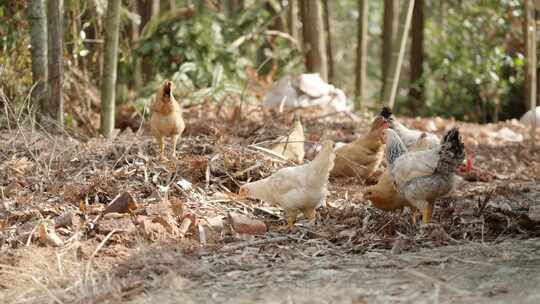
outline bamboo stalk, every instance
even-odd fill
[[[530,42],[527,45],[529,48],[528,66],[529,70],[528,72],[530,81],[529,86],[529,98],[531,113],[533,114],[533,118],[530,131],[531,143],[531,150],[535,151],[536,147],[535,137],[536,138],[536,127],[537,122],[536,111],[537,85],[537,69],[536,24],[536,18],[535,3],[531,0],[526,0],[527,35],[526,39]]]
[[[390,89],[385,89],[383,99],[387,105],[392,109],[394,105],[402,64],[405,52],[405,48],[409,30],[411,24],[412,16],[414,5],[415,0],[409,0],[408,6],[406,12],[405,10],[404,19],[399,23],[398,33],[397,37],[399,42],[399,49],[396,49],[393,53],[390,68],[391,66],[391,73],[387,76],[392,78],[392,82],[391,80],[392,85]]]
[[[368,27],[368,22],[369,0],[359,0],[358,3],[359,14],[358,27],[358,35],[357,40],[358,42],[356,58],[356,72],[355,93],[356,91],[355,109],[360,110],[362,104],[365,100],[365,88],[367,80],[367,57]]]

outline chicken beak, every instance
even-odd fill
[[[166,97],[171,96],[172,84],[172,82],[170,81],[166,81],[163,87],[164,96]]]

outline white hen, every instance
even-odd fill
[[[402,141],[409,150],[413,145],[415,145],[423,134],[426,136],[425,140],[427,144],[429,144],[430,148],[439,145],[440,139],[434,134],[413,129],[408,128],[394,118],[392,113],[388,107],[384,107],[381,112],[381,116],[385,117],[388,121],[390,125],[390,128],[394,130],[398,134]]]
[[[246,184],[239,188],[239,196],[260,199],[269,203],[280,206],[284,209],[287,219],[289,229],[293,228],[298,214],[302,213],[313,223],[316,217],[315,209],[324,202],[329,193],[327,188],[328,184],[329,172],[333,168],[335,156],[333,149],[333,142],[328,140],[323,142],[323,148],[316,157],[310,162],[301,166],[282,168],[270,176],[264,179]]]

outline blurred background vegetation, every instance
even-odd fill
[[[220,101],[231,93],[241,93],[249,83],[247,99],[255,103],[273,81],[287,75],[296,75],[305,71],[302,47],[302,24],[297,7],[303,0],[220,0],[186,0],[158,1],[122,1],[120,20],[116,105],[129,104],[140,108],[148,101],[161,79],[170,78],[177,84],[178,94],[188,103],[198,103],[204,100]],[[524,85],[525,57],[523,0],[456,0],[438,1],[424,0],[415,6],[411,36],[420,33],[421,52],[408,41],[396,102],[397,112],[406,115],[437,115],[478,122],[487,122],[518,117],[527,110]],[[66,122],[74,121],[73,111],[90,110],[99,105],[99,90],[103,64],[104,18],[107,8],[106,0],[65,0],[63,8],[64,64],[67,111]],[[32,86],[30,36],[26,1],[1,1],[0,6],[0,85],[6,98],[16,107],[24,105]],[[361,0],[321,1],[326,8],[323,18],[328,22],[326,45],[332,52],[329,58],[332,72],[328,81],[344,90],[352,103],[355,99],[355,85],[358,23]],[[385,46],[385,22],[398,22],[406,0],[394,0],[401,5],[390,5],[391,1],[371,1],[368,9],[367,76],[361,110],[381,105],[384,69],[389,61],[384,59]],[[393,18],[385,18],[392,9]]]

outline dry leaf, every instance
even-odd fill
[[[242,234],[263,234],[267,232],[267,227],[265,223],[259,220],[247,218],[247,217],[240,215],[236,213],[230,212],[228,215],[228,223],[232,228],[236,232]]]
[[[195,215],[190,213],[189,213],[185,215],[179,229],[179,233],[181,237],[185,237],[186,234],[190,228],[192,224],[196,225],[197,223],[197,219]]]
[[[164,226],[160,223],[154,222],[152,219],[144,217],[139,217],[134,220],[134,223],[138,231],[147,239],[151,241],[155,241],[164,239],[167,235],[167,231]]]
[[[43,222],[39,224],[39,239],[42,244],[55,247],[58,247],[63,245],[63,241],[62,240],[56,233],[53,224],[45,222]]]
[[[57,216],[54,220],[55,224],[54,225],[55,228],[66,227],[72,226],[73,224],[73,215],[71,212],[67,212],[59,216]]]
[[[176,217],[182,218],[184,213],[184,205],[182,201],[181,201],[177,198],[173,197],[170,201],[170,208],[172,211],[173,215],[178,216]]]
[[[167,233],[174,237],[174,236],[178,235],[178,228],[175,223],[173,219],[168,216],[156,216],[152,218],[153,222],[161,224],[165,229]]]
[[[107,206],[104,211],[105,214],[110,213],[116,212],[117,213],[128,213],[133,211],[138,208],[135,200],[132,195],[128,192],[123,192],[122,194],[118,196],[110,202]]]

